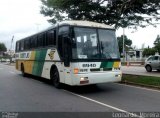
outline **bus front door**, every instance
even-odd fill
[[[64,76],[64,82],[67,84],[72,85],[71,75],[70,60],[70,53],[71,55],[70,46],[70,40],[69,42],[70,38],[67,36],[69,35],[63,34],[62,37],[62,44],[63,58],[63,63],[64,71],[63,69],[64,74],[63,72]]]

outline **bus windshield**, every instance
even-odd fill
[[[72,55],[73,59],[118,59],[120,58],[119,54],[118,45],[115,35],[115,31],[114,30],[102,29],[92,28],[88,28],[74,27],[74,33],[72,49]]]

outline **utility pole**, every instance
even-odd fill
[[[12,55],[11,57],[12,51],[12,46],[14,38],[14,35],[13,35],[11,40],[11,44],[10,53],[10,64],[12,61]]]
[[[125,42],[124,39],[125,41],[124,37],[125,33],[125,28],[123,28],[123,61],[125,61]]]
[[[12,46],[14,38],[14,36],[13,34],[11,41],[11,46],[10,50],[12,50]]]

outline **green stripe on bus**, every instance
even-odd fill
[[[41,76],[44,64],[47,51],[45,48],[44,50],[36,51],[35,56],[35,62],[34,62],[32,74],[34,75]]]
[[[100,68],[112,68],[114,63],[115,62],[102,62],[100,66]]]

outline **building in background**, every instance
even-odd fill
[[[133,50],[130,50],[125,52],[125,61],[144,61],[143,54],[143,50],[141,49],[137,49]]]

